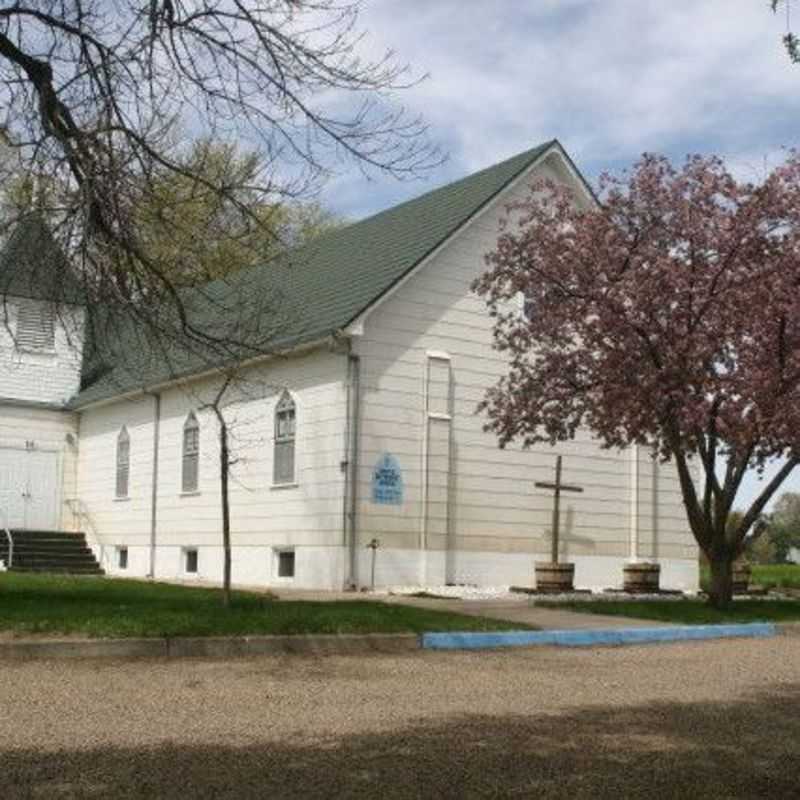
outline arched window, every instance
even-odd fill
[[[129,491],[130,455],[130,438],[125,426],[123,426],[118,435],[117,441],[116,464],[116,495],[119,499],[128,497]]]
[[[536,301],[531,297],[527,295],[523,292],[519,292],[516,296],[522,318],[527,321],[531,321],[534,317],[536,313]]]
[[[288,391],[284,391],[277,404],[275,412],[275,428],[273,481],[275,485],[295,483],[295,443],[296,421],[296,409],[294,401]]]
[[[534,299],[528,297],[524,297],[523,302],[523,312],[524,318],[528,321],[532,321],[536,313],[536,303]]]
[[[198,491],[199,473],[199,425],[195,415],[192,411],[186,419],[183,429],[182,462],[182,490],[185,493]]]

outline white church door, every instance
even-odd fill
[[[0,448],[0,507],[5,513],[0,512],[0,523],[6,523],[11,528],[37,530],[51,530],[57,527],[58,517],[58,454],[54,452],[8,448]]]

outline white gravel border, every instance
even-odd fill
[[[462,585],[453,586],[443,585],[435,586],[406,585],[402,586],[394,586],[383,589],[376,589],[372,594],[376,596],[399,595],[414,595],[424,593],[450,599],[456,599],[468,601],[505,600],[517,600],[527,596],[511,592],[509,586],[485,587]]]
[[[628,594],[616,589],[595,590],[557,594],[529,594],[522,592],[512,592],[509,585],[482,587],[466,585],[403,585],[377,589],[369,593],[374,597],[399,596],[414,596],[422,593],[439,598],[468,601],[502,601],[539,604],[559,603],[573,601],[585,601],[605,603],[620,602],[635,600],[670,600],[677,601],[698,597],[696,592],[645,594]],[[777,590],[763,595],[758,594],[734,596],[734,600],[759,600],[796,599]]]
[[[488,601],[495,600],[509,602],[544,604],[551,603],[560,603],[578,600],[600,603],[612,603],[633,600],[682,600],[699,596],[697,592],[650,594],[625,594],[621,589],[594,589],[590,591],[574,592],[566,592],[562,594],[527,594],[523,592],[512,592],[510,586],[391,586],[369,592],[373,597],[387,597],[391,595],[410,596],[424,594],[449,600],[480,601]],[[764,595],[737,595],[733,600],[766,600],[793,599],[777,590]]]
[[[690,594],[640,594],[632,595],[602,590],[598,590],[545,595],[529,594],[522,592],[512,592],[510,586],[499,586],[481,587],[465,585],[412,586],[405,585],[376,590],[370,594],[377,596],[413,596],[422,593],[441,598],[468,601],[510,601],[544,603],[580,600],[607,602],[635,599],[682,599]]]

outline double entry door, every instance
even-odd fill
[[[58,507],[59,483],[58,456],[56,452],[29,449],[0,447],[0,526],[7,524],[11,529],[52,530],[58,528]]]

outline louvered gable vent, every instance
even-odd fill
[[[19,350],[53,350],[55,346],[55,313],[52,305],[40,301],[19,299],[17,305],[16,346]]]

